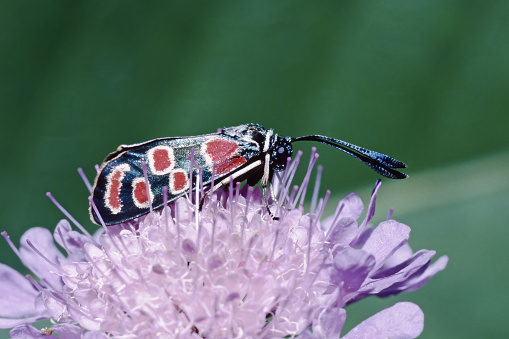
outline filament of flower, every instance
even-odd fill
[[[53,196],[50,192],[45,193],[50,199],[57,207],[70,221],[84,234],[89,238],[93,240],[92,236],[88,232],[71,214],[67,212],[67,210],[63,208],[63,207]]]
[[[78,168],[77,170],[79,174],[83,181],[90,193],[92,193],[92,187],[90,182],[87,178],[82,168]]]
[[[97,208],[97,207],[94,202],[92,196],[89,196],[88,199],[94,211],[98,217],[101,224],[101,225],[105,231],[106,232],[108,232],[108,230]]]
[[[60,274],[62,272],[62,268],[54,263],[50,260],[35,247],[32,242],[28,239],[26,241],[29,247],[35,252],[44,260],[52,266],[57,269]]]
[[[285,204],[290,204],[295,194],[292,190],[293,195],[289,196],[288,195],[289,190],[291,185],[297,168],[300,162],[300,159],[303,153],[300,149],[293,160],[290,164],[291,158],[287,158],[287,164],[283,178],[281,182],[281,186],[278,198],[279,203],[277,209],[280,214],[282,209]],[[296,187],[294,186],[292,189]]]
[[[321,178],[323,167],[324,166],[321,165],[317,166],[317,171],[314,189],[313,188],[313,193],[310,208],[310,212],[313,213],[315,212],[317,203],[319,190],[320,186]]]
[[[7,242],[13,251],[23,264],[24,266],[33,272],[37,276],[33,267],[26,262],[21,255],[20,251],[18,249],[13,243],[6,231],[2,231],[1,233],[4,238]],[[41,278],[39,277],[38,277],[39,279]]]
[[[149,181],[147,173],[147,164],[148,163],[144,162],[142,164],[143,173],[145,184],[146,191],[149,208],[150,212],[153,212],[153,209],[151,201],[152,201],[151,196]]]
[[[304,179],[295,198],[295,200],[291,203],[290,208],[293,209],[297,205],[297,201],[298,201],[300,197],[300,204],[298,205],[302,206],[306,192],[307,187],[308,185],[311,172],[311,170],[316,162],[318,158],[318,154],[316,153],[316,149],[314,146],[312,149],[312,153],[306,174]]]

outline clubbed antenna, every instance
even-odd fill
[[[378,173],[386,177],[394,179],[403,179],[409,176],[394,169],[397,168],[404,168],[408,167],[404,163],[384,154],[363,148],[341,140],[319,135],[310,135],[290,139],[292,143],[296,141],[315,141],[327,144],[340,150],[362,161]]]

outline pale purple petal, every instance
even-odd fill
[[[410,230],[408,226],[393,220],[389,220],[381,223],[376,227],[362,248],[365,251],[372,254],[376,260],[375,270],[383,266],[385,260],[389,257],[400,247],[408,241]]]
[[[403,263],[383,271],[378,272],[369,277],[358,291],[359,295],[355,299],[350,301],[350,302],[362,299],[363,298],[370,294],[376,294],[382,296],[387,296],[393,294],[397,294],[404,291],[404,288],[398,289],[399,284],[403,284],[408,280],[423,273],[426,269],[435,253],[435,251],[422,250],[415,253],[414,256]]]
[[[364,210],[364,207],[361,199],[358,195],[354,193],[350,193],[339,201],[337,208],[334,215],[325,219],[323,225],[328,227],[324,228],[327,229],[336,217],[341,218],[348,218],[356,220],[360,217]]]
[[[312,328],[313,332],[314,338],[321,338],[325,339],[330,338],[338,338],[340,334],[346,319],[346,312],[343,308],[335,307],[325,308],[318,313],[317,318],[313,320]]]
[[[406,279],[400,282],[394,284],[388,288],[381,291],[378,295],[385,297],[385,296],[394,295],[403,292],[408,292],[416,290],[422,287],[437,273],[441,271],[446,267],[448,260],[448,256],[443,256],[438,259],[431,265],[423,265],[421,269]]]
[[[425,272],[419,277],[414,280],[412,280],[407,283],[407,287],[405,291],[413,291],[420,288],[426,284],[429,279],[439,272],[445,269],[449,260],[448,256],[442,256],[435,262],[427,268]]]
[[[334,215],[324,220],[321,224],[322,229],[326,230],[327,238],[326,246],[330,248],[336,247],[344,248],[358,236],[358,226],[357,221],[364,209],[362,202],[359,196],[354,193],[350,193],[340,201]]]
[[[65,323],[63,324],[57,324],[52,326],[51,328],[53,332],[59,335],[61,339],[81,339],[83,335],[83,328],[82,328],[78,326]]]
[[[424,324],[424,314],[418,306],[409,302],[400,302],[391,307],[384,310],[378,313],[364,321],[349,332],[342,338],[347,339],[384,339],[388,338],[395,339],[417,338],[422,332]]]
[[[358,248],[363,246],[369,238],[371,235],[373,231],[373,226],[371,225],[366,225],[365,227],[361,228],[360,227],[357,229],[356,236],[353,240],[349,242],[349,246],[354,248]]]
[[[31,242],[37,250],[53,263],[58,265],[59,261],[64,258],[60,251],[56,247],[51,232],[45,228],[39,227],[34,227],[26,231],[22,236],[20,242],[20,253],[23,260],[36,275],[42,280],[46,281],[53,287],[59,289],[62,287],[62,282],[60,276],[57,274],[59,270],[45,260],[27,244],[27,239]]]
[[[365,218],[362,223],[361,225],[361,229],[367,225],[371,220],[373,217],[375,213],[376,200],[378,192],[381,186],[381,181],[379,178],[376,183],[373,189],[373,191],[370,200]]]
[[[331,273],[331,283],[332,283],[341,288],[344,293],[350,293],[358,290],[369,274],[376,263],[374,257],[370,254],[362,250],[359,250],[348,248],[336,254],[333,260],[333,265]]]
[[[0,318],[0,328],[6,329],[13,328],[13,327],[28,323],[33,323],[33,322],[45,319],[45,317],[42,317],[38,315],[30,317],[14,319],[13,317],[12,319],[6,318]]]
[[[109,337],[101,332],[95,331],[88,331],[83,335],[83,339],[106,339]]]
[[[0,317],[8,317],[12,318],[19,317],[33,316],[37,314],[34,304],[35,299],[38,293],[29,281],[17,271],[6,265],[0,263],[0,304],[2,305],[0,308]]]
[[[40,330],[28,324],[25,324],[14,327],[10,332],[11,338],[14,339],[40,339],[57,338],[56,336],[43,334]]]
[[[331,226],[327,232],[327,240],[325,244],[328,248],[334,248],[340,250],[348,246],[352,240],[356,237],[358,232],[358,228],[357,221],[353,219],[347,218],[342,218],[337,222]]]
[[[78,232],[72,230],[70,225],[68,221],[64,219],[60,221],[57,225],[53,234],[55,241],[63,248],[70,252],[72,259],[76,261],[80,261],[85,260],[83,249],[84,244],[90,241],[86,236]]]
[[[397,265],[390,267],[383,267],[373,272],[370,276],[371,280],[376,280],[396,275],[403,275],[407,278],[423,267],[428,265],[431,260],[436,253],[435,251],[425,250],[420,250],[414,254],[406,260],[402,262]]]
[[[408,243],[406,243],[403,245],[398,249],[386,260],[382,269],[395,266],[403,262],[408,259],[413,255],[413,251]]]
[[[0,306],[0,328],[12,328],[21,324],[33,322],[45,318],[35,307],[35,300],[38,293],[28,280],[18,272],[8,266],[0,263]]]
[[[67,309],[67,305],[66,305],[64,300],[61,299],[59,295],[48,290],[44,290],[36,297],[36,304],[42,309],[46,309],[50,313],[53,318],[60,320],[64,314]]]
[[[308,329],[305,330],[305,331],[300,334],[297,338],[302,339],[320,339],[318,335],[312,332]]]

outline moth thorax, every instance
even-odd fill
[[[277,171],[281,171],[285,169],[287,162],[288,157],[291,157],[293,150],[290,137],[280,137],[276,135],[273,143],[269,151],[271,156],[270,163],[271,168]]]

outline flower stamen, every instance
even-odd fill
[[[317,171],[315,183],[310,207],[310,213],[314,213],[315,211],[318,198],[320,185],[323,167],[322,165],[318,165],[317,167]]]
[[[142,167],[145,185],[145,189],[147,197],[149,208],[150,213],[154,212],[153,211],[153,209],[151,201],[152,201],[150,185],[149,186],[149,181],[147,173],[147,164],[146,162],[142,162]]]
[[[57,208],[77,227],[80,231],[90,239],[93,241],[93,237],[88,232],[66,209],[56,200],[50,192],[47,192],[46,194]]]
[[[81,178],[89,191],[90,194],[92,194],[92,186],[90,182],[86,176],[82,168],[78,168],[77,170]]]

